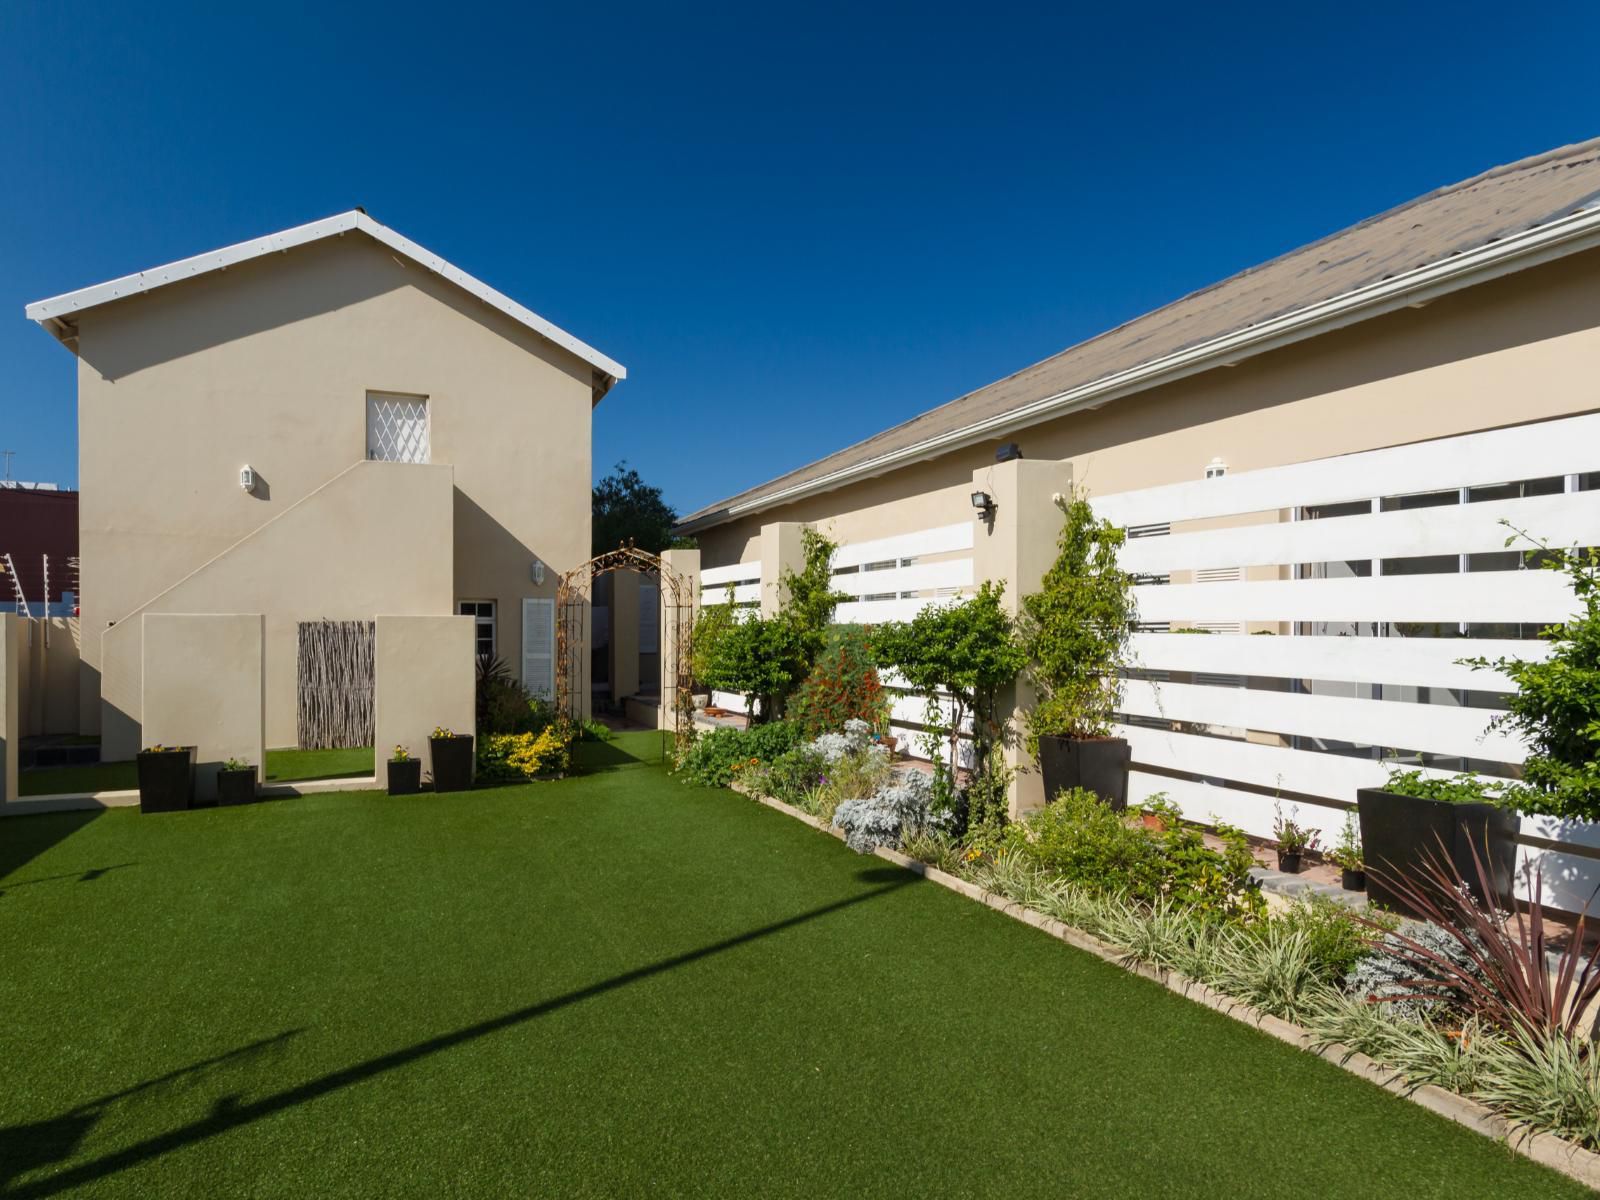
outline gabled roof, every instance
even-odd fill
[[[1075,410],[1092,408],[1143,390],[1428,300],[1477,283],[1600,245],[1600,138],[1509,164],[1422,197],[1190,295],[854,445],[685,517],[677,529],[689,532],[991,439]]]
[[[627,376],[623,366],[508,297],[367,215],[363,210],[356,209],[260,238],[243,242],[27,305],[24,313],[66,343],[74,336],[74,315],[99,306],[266,255],[351,232],[361,232],[453,284],[551,342],[587,362],[605,377],[604,386],[597,385],[597,396]]]

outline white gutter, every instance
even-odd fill
[[[42,324],[62,341],[72,336],[68,315],[266,255],[354,231],[362,232],[448,281],[598,369],[615,381],[627,378],[622,365],[484,283],[360,211],[353,210],[261,238],[240,243],[26,305],[25,317]]]
[[[1006,432],[1105,403],[1221,365],[1225,365],[1406,307],[1420,306],[1437,297],[1600,245],[1600,207],[1572,213],[1537,227],[1237,331],[902,448],[683,523],[679,528],[688,531],[837,487]]]

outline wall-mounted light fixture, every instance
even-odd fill
[[[1024,456],[1017,442],[1008,442],[1000,445],[996,451],[995,462],[1000,463],[1022,459]]]
[[[530,573],[530,577],[533,583],[537,585],[543,585],[545,574],[545,565],[539,558],[535,557],[532,562]]]
[[[981,490],[971,492],[971,506],[976,510],[986,519],[992,518],[996,507],[993,499],[990,494]]]
[[[244,492],[253,493],[256,486],[256,475],[251,466],[245,465],[239,470],[239,485]]]
[[[1220,457],[1214,457],[1206,467],[1204,471],[1204,479],[1211,479],[1224,477],[1227,473],[1227,463]]]

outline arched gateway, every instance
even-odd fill
[[[562,575],[557,592],[556,700],[558,711],[577,721],[585,717],[591,682],[591,664],[588,642],[590,608],[595,580],[611,571],[626,570],[657,579],[662,639],[660,695],[662,705],[670,705],[670,723],[680,747],[692,737],[693,724],[692,677],[692,637],[695,609],[691,581],[658,556],[629,545],[601,554]]]

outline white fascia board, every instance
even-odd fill
[[[1105,403],[1221,365],[1226,365],[1457,291],[1600,245],[1600,208],[1590,208],[1562,217],[1525,232],[1380,281],[1051,396],[949,432],[712,513],[678,527],[682,530],[707,528],[736,517],[834,488],[1011,431]]]
[[[26,317],[47,326],[78,312],[272,253],[283,251],[351,231],[362,232],[443,278],[555,344],[571,352],[616,381],[626,378],[625,367],[484,283],[360,211],[351,211],[262,237],[26,305]]]

